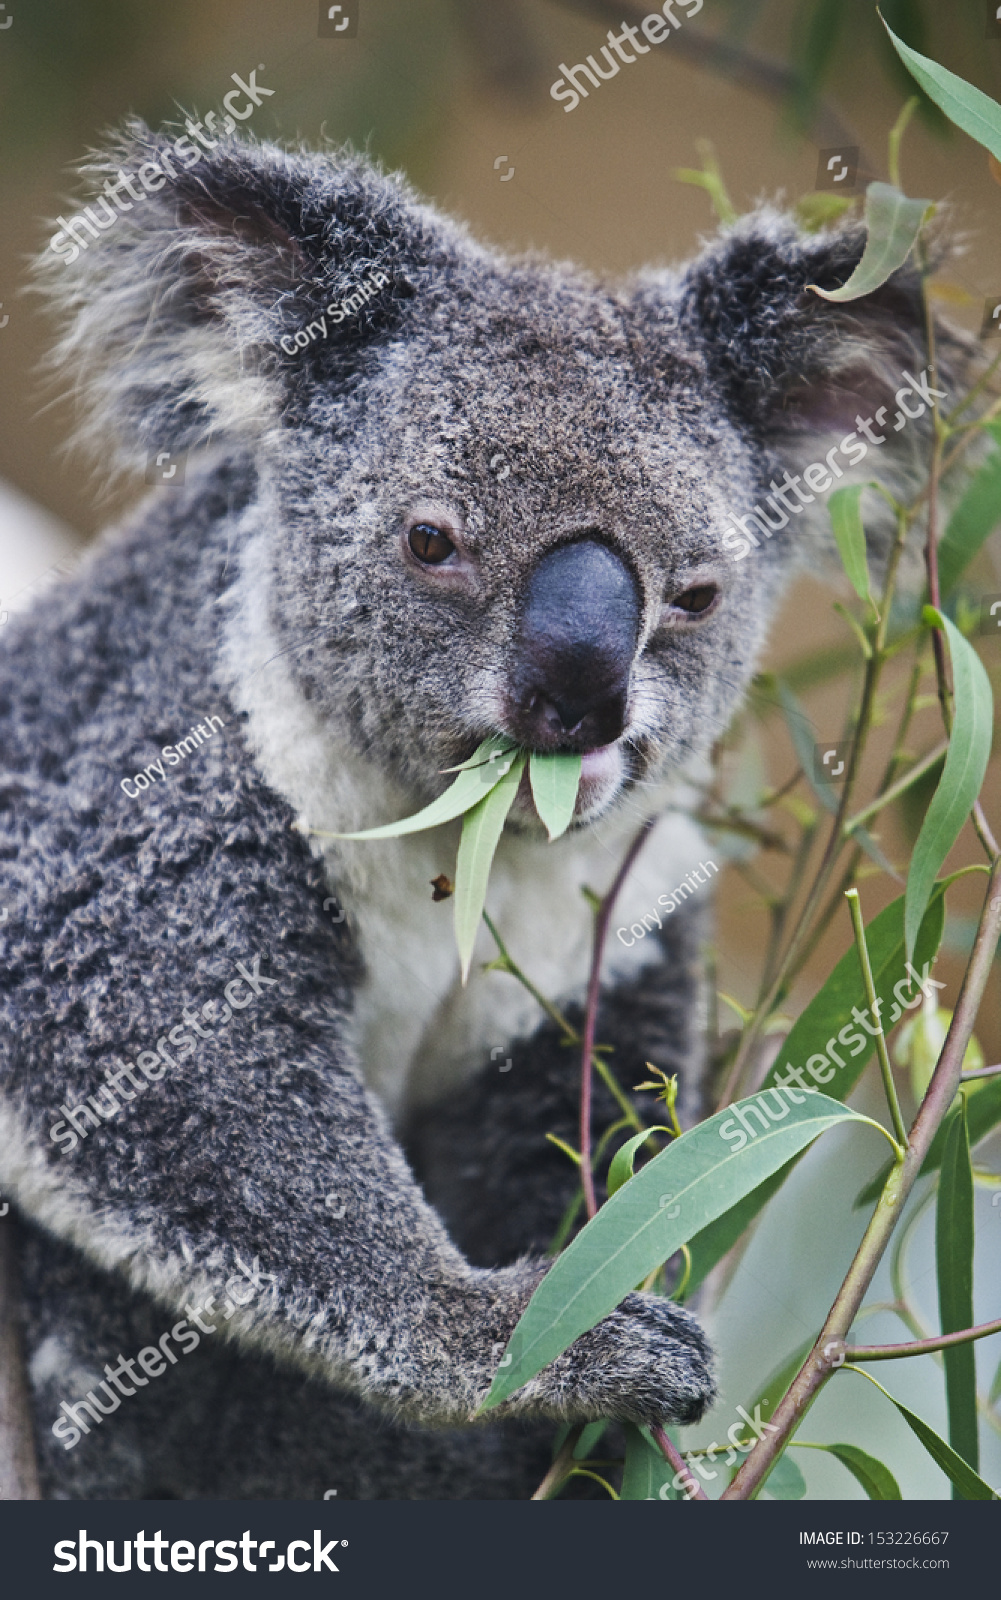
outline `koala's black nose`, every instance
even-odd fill
[[[527,583],[516,645],[513,678],[512,732],[519,741],[534,749],[590,749],[613,742],[625,729],[629,678],[640,626],[640,597],[635,579],[622,560],[608,547],[590,538],[556,548],[541,559]]]

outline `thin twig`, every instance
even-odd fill
[[[852,1362],[896,1359],[937,1352],[956,1345],[973,1342],[1001,1331],[1001,1318],[956,1332],[920,1340],[897,1344],[862,1346],[847,1345],[844,1352],[846,1360]]]
[[[652,817],[645,819],[630,845],[611,886],[599,904],[595,918],[591,968],[588,986],[581,1054],[580,1131],[581,1178],[587,1214],[589,1221],[598,1213],[591,1160],[591,1122],[592,1068],[600,985],[600,972],[612,911],[621,888],[656,820]]]
[[[580,1424],[572,1428],[550,1468],[531,1497],[532,1500],[547,1500],[553,1498],[561,1485],[570,1475],[574,1466],[574,1452],[584,1430],[584,1424]]]
[[[846,891],[869,1010],[875,1018],[875,1041],[884,1087],[898,1146],[903,1150],[907,1143],[907,1134],[900,1108],[888,1055],[868,950],[861,910],[858,890],[854,888]]]
[[[694,1492],[686,1498],[708,1501],[708,1496],[692,1473],[686,1462],[660,1426],[652,1426],[651,1434],[665,1458],[673,1468],[676,1477],[680,1474],[687,1488],[691,1488]]]

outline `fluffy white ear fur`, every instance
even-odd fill
[[[386,176],[367,160],[345,150],[288,152],[273,143],[226,138],[190,172],[177,165],[175,180],[135,202],[70,262],[47,246],[37,260],[36,285],[65,331],[46,365],[79,392],[81,425],[72,442],[92,454],[106,474],[135,471],[151,446],[180,452],[224,440],[266,447],[297,386],[305,384],[308,362],[283,360],[280,340],[341,299],[367,274],[381,273],[391,286],[349,322],[339,345],[361,348],[375,328],[391,325],[431,264],[437,272],[456,259],[485,260],[489,254],[471,241],[463,228],[419,200],[401,175]],[[130,118],[119,138],[80,167],[88,201],[104,182],[169,155],[170,139]]]

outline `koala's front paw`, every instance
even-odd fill
[[[692,1314],[667,1299],[633,1292],[606,1318],[578,1340],[518,1393],[523,1406],[574,1422],[611,1418],[645,1424],[693,1424],[699,1420],[716,1396],[712,1350],[705,1334]]]

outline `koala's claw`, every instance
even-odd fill
[[[711,1345],[693,1314],[666,1299],[647,1294],[630,1293],[615,1311],[582,1337],[521,1390],[518,1398],[527,1409],[540,1410],[572,1422],[609,1418],[650,1425],[697,1423],[716,1397],[716,1386]]]

